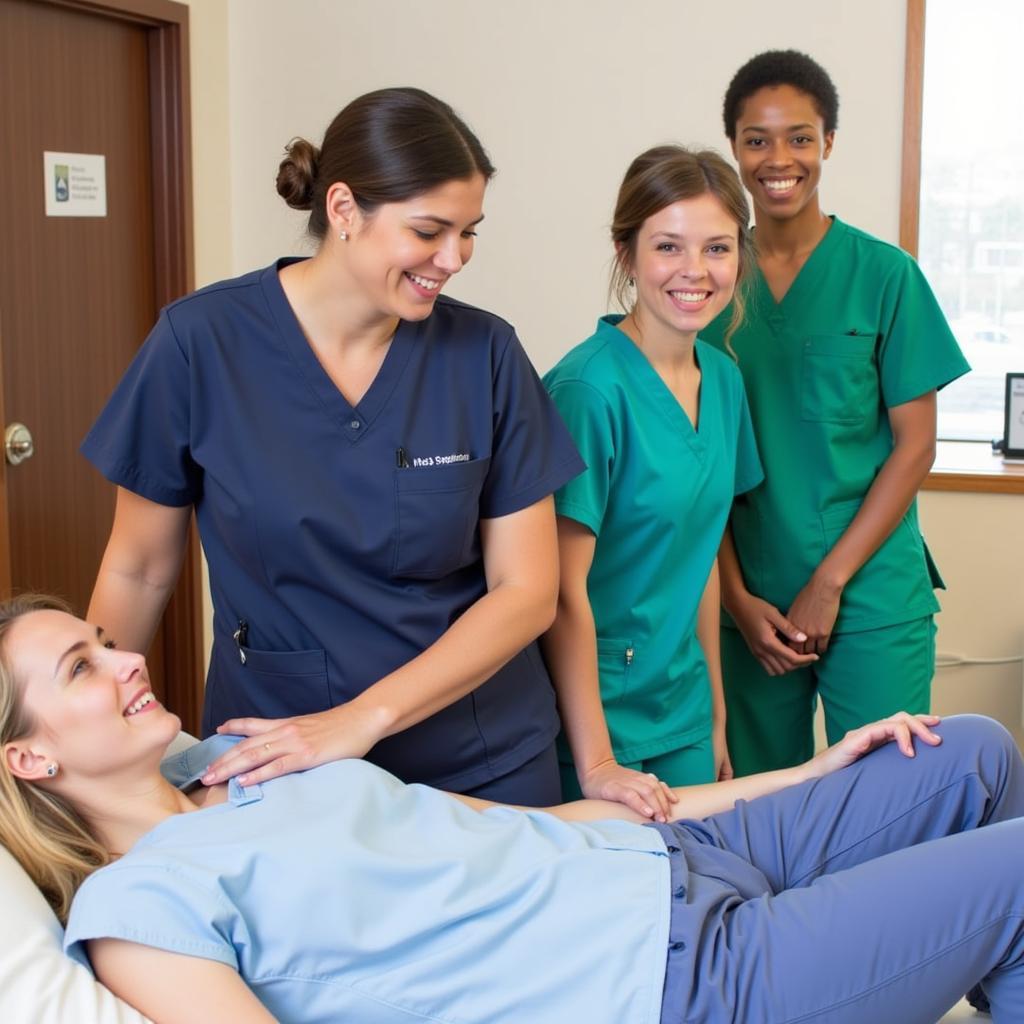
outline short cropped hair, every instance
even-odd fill
[[[825,133],[833,132],[838,126],[838,93],[832,80],[824,68],[809,56],[798,50],[768,50],[750,59],[735,73],[726,91],[723,106],[723,117],[726,136],[735,142],[736,125],[743,103],[752,95],[763,88],[784,85],[788,85],[809,95],[823,121]]]

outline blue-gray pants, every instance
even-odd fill
[[[662,1022],[781,1024],[824,1022],[831,1024],[933,1024],[981,979],[997,1022],[1024,1022],[1024,817],[1024,764],[1008,732],[995,722],[978,716],[958,716],[937,727],[944,741],[937,749],[917,743],[917,758],[907,759],[891,743],[844,771],[747,803],[703,821],[657,827],[671,849],[673,906]]]

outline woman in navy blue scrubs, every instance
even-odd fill
[[[557,803],[560,785],[553,743],[558,727],[552,689],[535,641],[554,615],[558,560],[552,493],[584,466],[510,326],[496,316],[440,295],[445,284],[470,258],[492,165],[476,137],[447,105],[417,89],[384,89],[354,100],[331,122],[321,148],[294,139],[280,168],[278,190],[291,207],[310,210],[309,231],[320,245],[310,259],[283,258],[267,268],[201,290],[167,307],[84,443],[83,452],[119,489],[114,523],[88,614],[129,649],[146,650],[177,577],[193,507],[209,564],[214,613],[214,639],[202,729],[250,736],[212,766],[208,784],[242,772],[253,783],[338,758],[365,756],[403,779],[522,804]]]

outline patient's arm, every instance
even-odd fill
[[[809,771],[810,763],[796,767],[720,782],[676,788],[677,802],[671,806],[670,820],[701,819],[732,808],[738,800],[751,800],[816,777]],[[578,801],[550,809],[558,816],[568,820],[597,820],[611,817],[640,822],[649,821],[633,813],[610,813],[618,805],[595,801]],[[597,807],[585,806],[594,803],[602,805]]]
[[[276,1024],[275,1019],[260,1002],[233,968],[217,961],[170,952],[118,939],[98,939],[87,942],[89,956],[98,979],[122,999],[158,1024],[195,1024],[200,1021],[230,1021],[239,1024]]]
[[[740,799],[750,800],[815,777],[809,770],[811,762],[798,767],[721,782],[674,788],[678,801],[670,806],[670,820],[699,819],[729,809]],[[601,800],[583,799],[551,807],[541,808],[516,807],[519,811],[542,810],[564,820],[575,821],[590,821],[616,819],[640,823],[650,823],[650,818],[641,815],[620,803]],[[450,794],[461,802],[479,811],[503,805],[482,799],[458,794]]]
[[[914,737],[933,747],[941,742],[941,737],[930,728],[941,720],[933,715],[911,715],[901,712],[888,718],[851,731],[841,740],[800,766],[716,783],[676,788],[678,800],[671,808],[671,820],[703,818],[730,809],[740,800],[751,800],[799,783],[824,776],[849,765],[878,747],[894,741],[905,756],[914,757]],[[587,821],[617,819],[644,823],[650,821],[621,804],[595,800],[582,800],[542,809],[565,820]],[[477,798],[452,794],[461,801],[479,811],[500,805]]]

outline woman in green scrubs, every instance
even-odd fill
[[[735,173],[719,155],[667,146],[644,152],[631,165],[620,189],[611,232],[616,254],[613,286],[628,314],[601,318],[593,335],[566,355],[544,380],[589,469],[556,493],[561,575],[558,613],[543,646],[556,689],[564,729],[559,749],[565,798],[584,795],[622,801],[641,813],[664,821],[671,796],[666,786],[708,782],[730,776],[718,644],[720,595],[715,559],[733,497],[755,486],[762,478],[740,374],[733,360],[700,341],[696,336],[732,299],[737,278],[749,264],[747,203]]]
[[[797,51],[770,51],[754,57],[735,74],[724,100],[724,122],[744,184],[754,201],[756,256],[744,323],[730,338],[744,378],[765,473],[765,483],[736,502],[720,560],[724,608],[722,647],[730,749],[737,773],[747,774],[798,763],[813,751],[813,713],[820,694],[829,739],[898,709],[928,712],[934,663],[934,588],[943,586],[919,531],[915,496],[934,459],[937,390],[969,369],[923,276],[907,253],[823,213],[817,186],[835,140],[839,97],[826,71]],[[704,338],[724,348],[729,317],[720,317]]]

